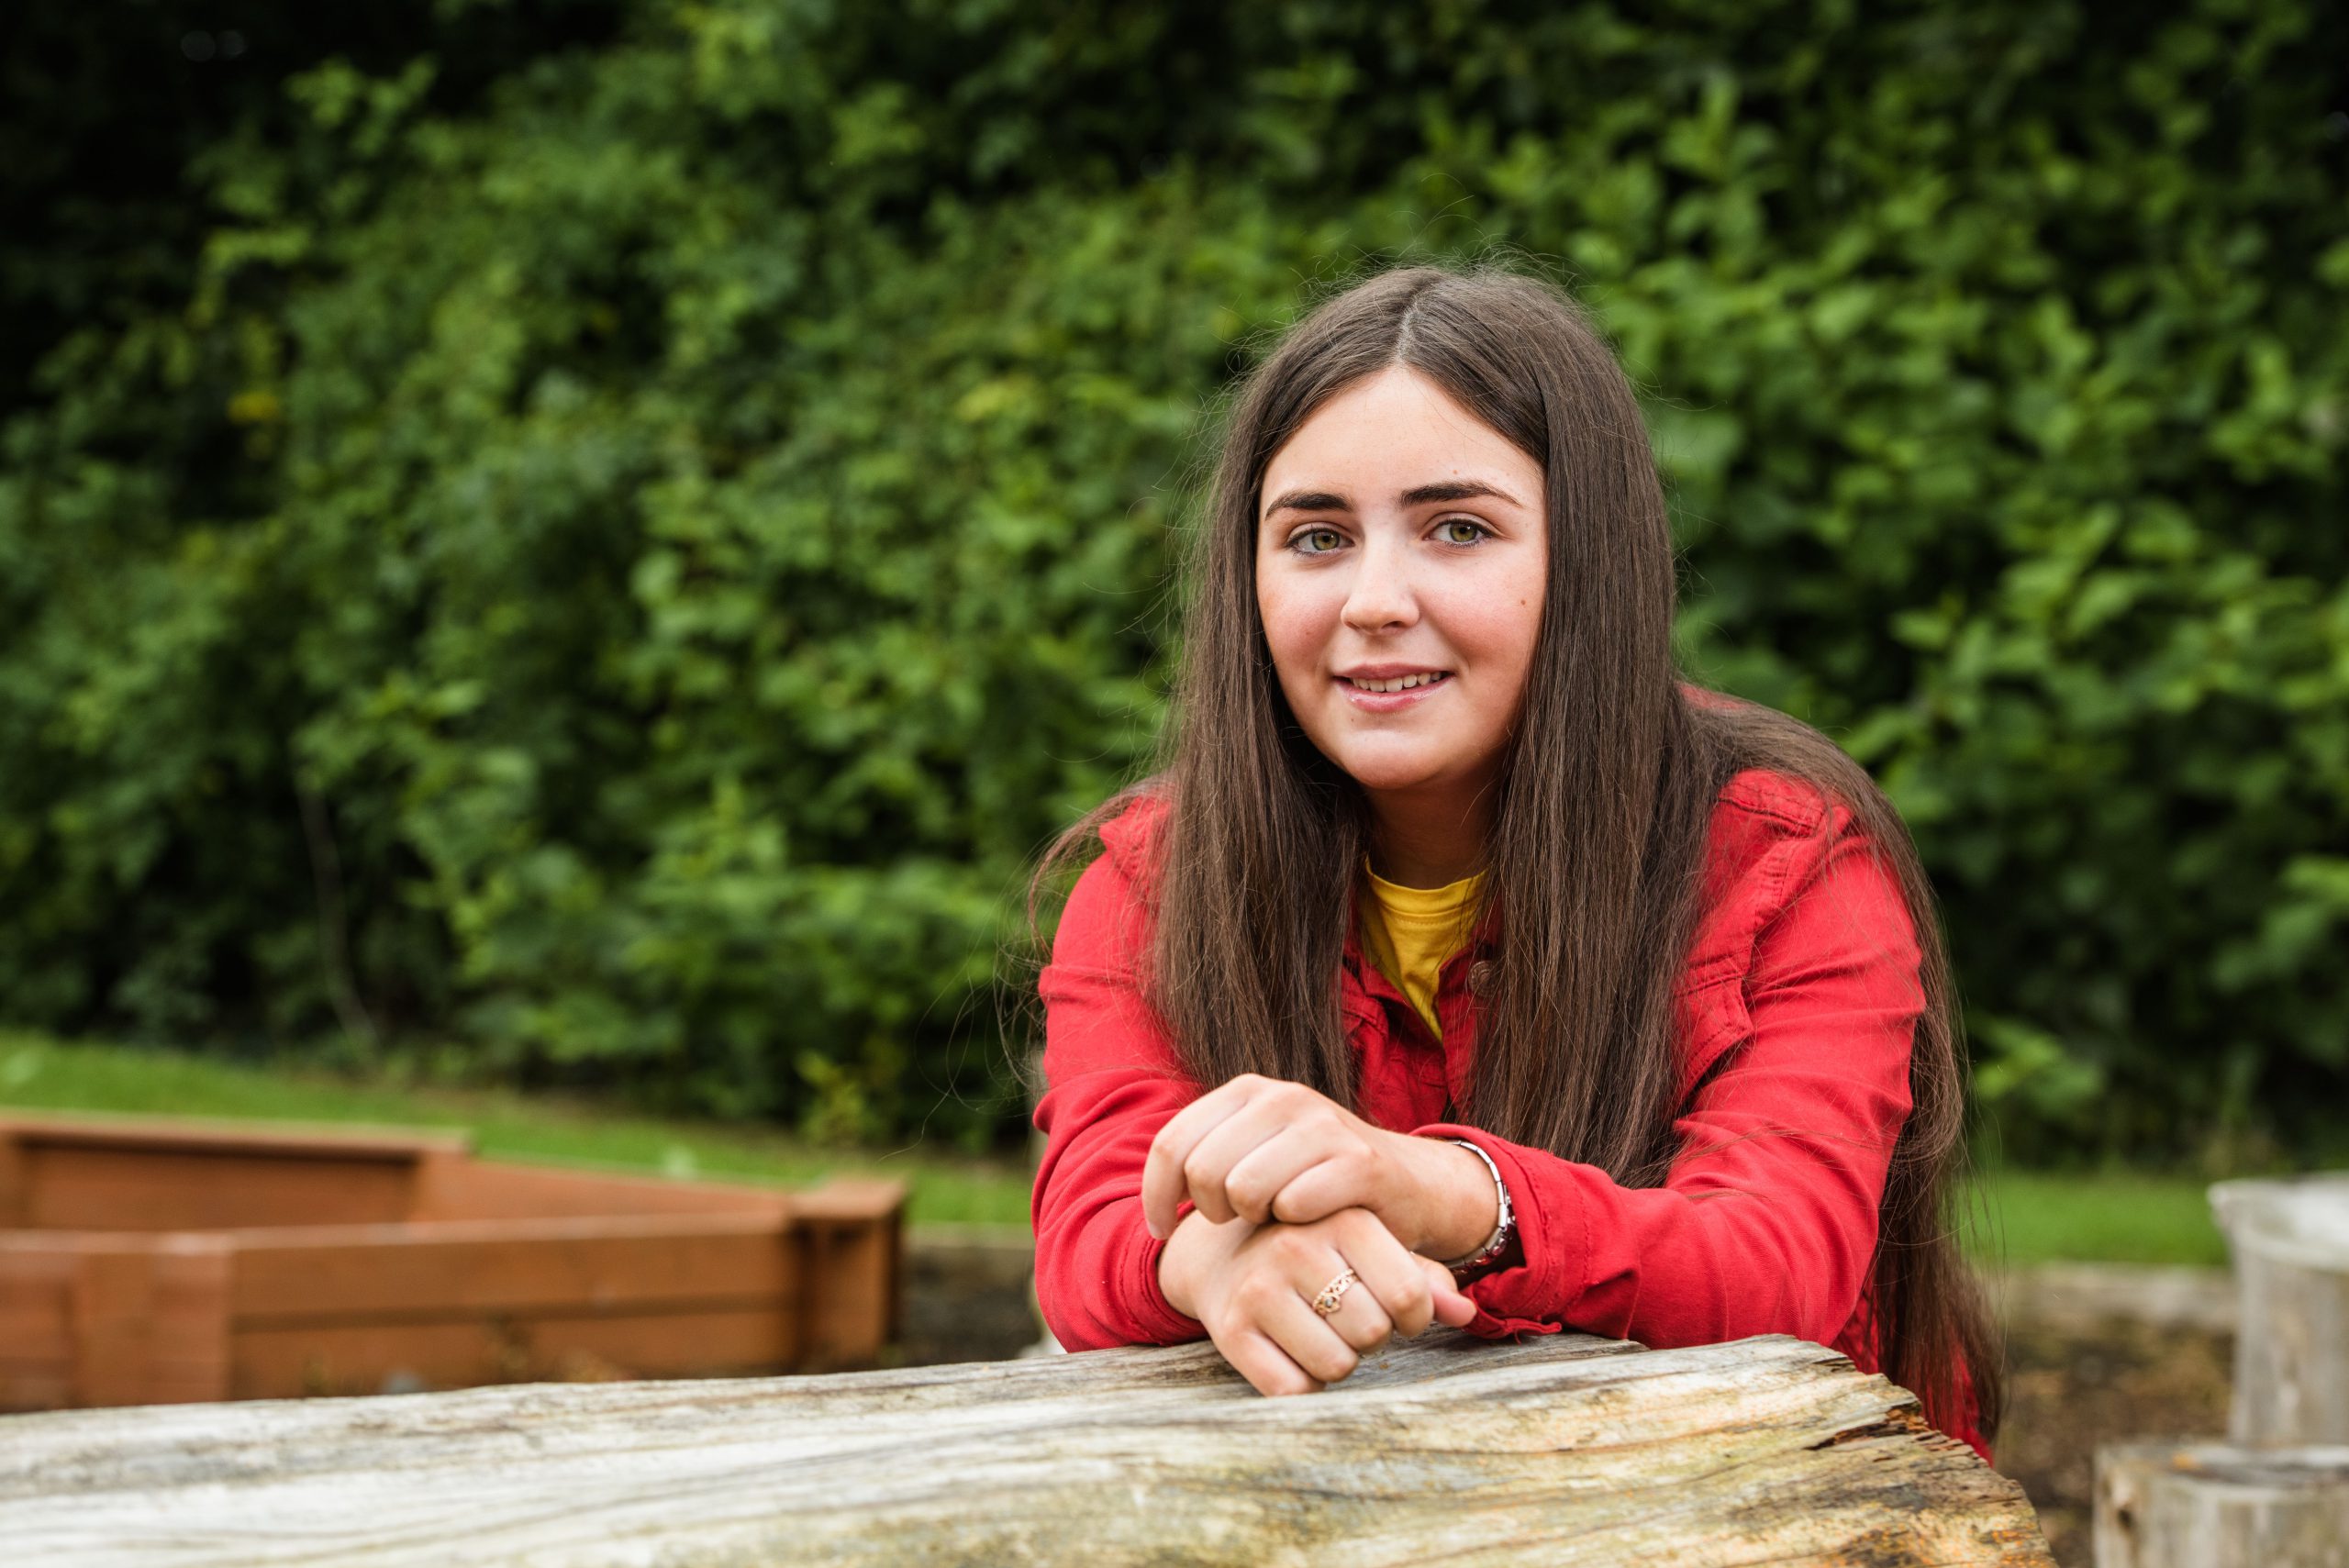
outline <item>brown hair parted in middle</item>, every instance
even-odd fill
[[[1925,1005],[1913,1038],[1910,1114],[1892,1156],[1869,1283],[1886,1375],[1916,1392],[1938,1426],[1956,1420],[1955,1359],[1966,1361],[1980,1431],[1994,1436],[2003,1401],[2002,1349],[1950,1224],[1963,1161],[1965,1076],[1949,970],[1930,886],[1903,823],[1866,773],[1822,734],[1787,715],[1710,693],[1694,701],[1671,644],[1676,584],[1666,504],[1635,394],[1608,345],[1567,295],[1546,281],[1499,269],[1412,266],[1380,272],[1326,301],[1298,322],[1239,388],[1185,573],[1190,591],[1172,715],[1152,771],[1057,836],[1037,868],[1029,900],[1140,793],[1166,795],[1147,991],[1196,1080],[1210,1088],[1245,1072],[1298,1082],[1352,1106],[1353,1064],[1338,1011],[1337,974],[1363,877],[1370,817],[1363,789],[1309,742],[1287,708],[1268,652],[1254,583],[1259,491],[1268,462],[1312,412],[1342,388],[1397,362],[1426,377],[1540,463],[1547,482],[1547,583],[1532,665],[1494,804],[1483,895],[1498,903],[1500,949],[1485,1002],[1466,1118],[1503,1138],[1599,1167],[1626,1187],[1662,1185],[1675,1152],[1674,988],[1697,929],[1710,809],[1732,773],[1760,766],[1802,780],[1842,806],[1902,888],[1916,928]]]

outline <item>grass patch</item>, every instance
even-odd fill
[[[839,1151],[814,1147],[778,1132],[729,1124],[645,1117],[575,1099],[354,1082],[311,1070],[256,1068],[184,1052],[72,1042],[0,1029],[0,1108],[147,1113],[469,1129],[484,1156],[797,1186],[833,1173],[879,1173],[907,1181],[912,1221],[1027,1227],[1030,1173],[1019,1161],[982,1160],[941,1150]],[[1983,1267],[2079,1261],[2223,1266],[2228,1255],[2205,1198],[2206,1180],[2139,1172],[2052,1173],[1990,1168],[1981,1173],[1970,1195],[1969,1254]]]
[[[354,1082],[309,1070],[259,1068],[175,1051],[72,1042],[0,1029],[0,1109],[158,1114],[470,1130],[478,1153],[487,1157],[796,1186],[833,1174],[883,1174],[907,1182],[910,1221],[1028,1226],[1029,1173],[1022,1164],[925,1149],[834,1151],[753,1127],[647,1117],[576,1100],[489,1090],[452,1090]]]
[[[1973,1212],[1982,1218],[1967,1239],[1969,1253],[1979,1265],[2009,1267],[2060,1261],[2091,1261],[2154,1264],[2226,1266],[2229,1254],[2206,1197],[2208,1180],[2126,1170],[2065,1173],[1994,1169],[1982,1174],[1972,1193]]]

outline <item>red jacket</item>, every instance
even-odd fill
[[[1574,1329],[1664,1349],[1781,1332],[1831,1347],[1869,1373],[1881,1368],[1863,1296],[1892,1147],[1911,1108],[1909,1078],[1913,1027],[1923,1006],[1913,925],[1893,877],[1870,859],[1846,809],[1782,774],[1748,769],[1724,786],[1710,818],[1704,914],[1677,994],[1682,1148],[1662,1188],[1625,1189],[1599,1169],[1438,1118],[1466,1092],[1480,1017],[1470,972],[1495,946],[1491,917],[1440,973],[1441,1042],[1349,936],[1341,984],[1341,1017],[1362,1061],[1356,1112],[1387,1129],[1471,1138],[1495,1160],[1512,1196],[1525,1261],[1465,1287],[1480,1309],[1469,1330],[1488,1337]],[[1048,1326],[1069,1351],[1198,1340],[1206,1329],[1165,1300],[1139,1196],[1145,1155],[1159,1128],[1199,1093],[1133,979],[1148,938],[1149,839],[1166,805],[1146,796],[1102,828],[1106,851],[1077,881],[1039,984],[1047,1011],[1046,1091],[1034,1117],[1047,1141],[1033,1195],[1038,1297]],[[1961,1363],[1964,1419],[1952,1433],[1988,1458]]]

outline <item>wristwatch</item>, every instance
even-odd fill
[[[1482,1148],[1471,1140],[1454,1138],[1448,1140],[1468,1150],[1485,1163],[1494,1181],[1497,1203],[1497,1223],[1491,1235],[1480,1248],[1461,1259],[1445,1262],[1444,1266],[1458,1277],[1496,1259],[1505,1251],[1513,1229],[1513,1209],[1508,1190],[1496,1163]]]

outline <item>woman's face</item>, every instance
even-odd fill
[[[1319,407],[1272,458],[1260,488],[1255,578],[1262,619],[1283,692],[1315,746],[1370,791],[1475,796],[1493,777],[1518,715],[1543,604],[1547,553],[1545,479],[1535,461],[1419,373],[1397,364],[1351,385]],[[1382,694],[1400,677],[1423,681],[1408,689]]]

